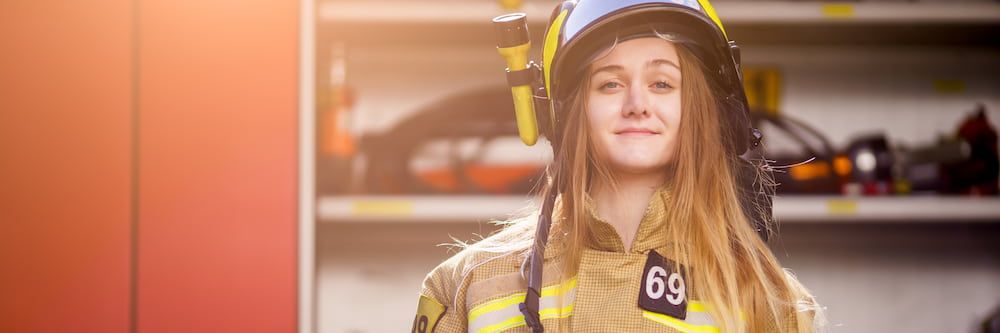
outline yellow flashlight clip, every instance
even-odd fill
[[[534,91],[541,81],[541,68],[533,62],[528,62],[528,56],[531,46],[525,13],[514,13],[499,16],[493,19],[497,42],[497,50],[507,63],[507,81],[512,93],[515,110],[515,115],[520,138],[527,145],[532,146],[537,142],[538,134],[538,126],[535,111]]]

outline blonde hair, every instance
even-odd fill
[[[666,215],[672,219],[664,230],[678,257],[674,258],[677,263],[683,263],[689,286],[697,293],[699,299],[711,305],[708,309],[724,332],[760,332],[777,330],[781,332],[812,332],[814,323],[797,320],[799,328],[786,328],[789,315],[798,312],[816,313],[817,309],[811,297],[790,274],[785,272],[752,225],[742,208],[737,185],[741,182],[737,157],[725,147],[726,132],[722,127],[723,115],[701,61],[681,44],[677,44],[682,76],[681,93],[682,115],[673,162],[668,171],[670,199],[666,201]],[[563,110],[566,118],[557,160],[548,169],[551,181],[545,184],[540,194],[543,198],[553,190],[560,194],[552,218],[552,234],[559,236],[563,264],[564,276],[574,276],[583,251],[594,239],[588,225],[586,198],[593,182],[598,179],[614,184],[614,178],[603,157],[599,156],[590,135],[584,108],[588,97],[586,85],[582,83],[571,93]],[[474,245],[478,249],[499,253],[518,253],[525,257],[532,244],[537,218],[528,217],[511,224],[497,235]],[[767,183],[770,178],[761,172],[754,181]]]

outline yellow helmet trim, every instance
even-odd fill
[[[562,10],[558,16],[553,20],[546,33],[543,48],[543,69],[546,88],[546,93],[551,97],[551,79],[550,75],[552,62],[554,58],[555,53],[558,48],[559,38],[559,33],[562,27],[564,21],[569,11],[567,10]]]
[[[712,21],[717,25],[722,32],[724,37],[728,39],[727,34],[721,21],[717,15],[714,9],[708,0],[698,0],[698,2]]]

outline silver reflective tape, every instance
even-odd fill
[[[715,326],[717,325],[713,317],[709,313],[705,312],[692,312],[688,311],[686,318],[682,321],[689,324],[701,326],[706,325],[711,326]]]
[[[468,324],[468,332],[473,333],[481,333],[496,332],[505,329],[525,325],[525,322],[519,308],[519,304],[524,301],[524,293],[520,293],[501,299],[507,299],[513,297],[517,297],[517,302],[513,302],[509,305],[489,312],[484,313],[471,320]],[[572,313],[572,306],[575,299],[576,287],[568,289],[563,295],[558,294],[541,297],[539,300],[539,313],[543,319],[565,317]]]

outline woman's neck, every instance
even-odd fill
[[[652,196],[665,181],[665,174],[616,174],[617,189],[605,182],[595,181],[590,193],[595,202],[597,215],[612,225],[620,237],[625,250],[629,250]]]

